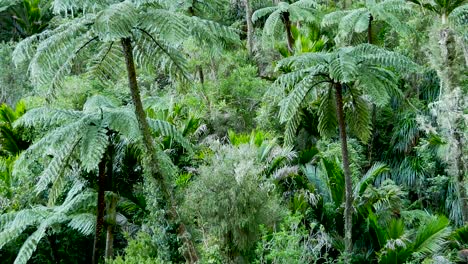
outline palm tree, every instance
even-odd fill
[[[343,168],[345,179],[345,239],[346,255],[350,255],[352,248],[352,216],[353,190],[347,143],[347,128],[354,134],[363,141],[367,141],[371,133],[368,100],[363,95],[370,96],[370,100],[380,106],[385,104],[393,93],[398,91],[397,85],[398,77],[386,67],[391,67],[402,72],[417,67],[413,63],[403,56],[368,44],[362,44],[355,47],[345,47],[329,53],[310,53],[287,58],[279,62],[277,68],[291,70],[278,78],[274,85],[287,94],[280,104],[280,122],[286,122],[285,144],[292,144],[295,134],[300,122],[300,110],[311,98],[320,100],[318,129],[321,135],[326,136],[334,135],[338,125],[341,144]],[[344,99],[346,103],[345,109]]]
[[[412,12],[411,6],[407,4],[404,0],[386,0],[378,2],[374,0],[366,0],[364,7],[348,10],[341,10],[330,13],[324,16],[322,23],[323,26],[328,26],[338,24],[338,30],[336,38],[337,42],[343,41],[347,42],[351,40],[353,33],[361,33],[367,31],[367,42],[374,45],[372,30],[372,23],[375,21],[382,21],[388,24],[397,32],[407,32],[408,28],[402,20],[406,16],[410,15]]]
[[[169,208],[167,216],[177,223],[178,215],[171,188],[166,181],[165,173],[159,169],[160,161],[155,154],[156,150],[143,107],[137,80],[136,65],[149,69],[156,68],[165,69],[170,77],[183,79],[188,77],[185,59],[179,47],[184,40],[190,37],[194,37],[206,43],[215,44],[227,41],[237,41],[238,37],[235,31],[208,20],[204,20],[194,16],[187,16],[169,11],[151,1],[138,0],[121,2],[107,1],[102,1],[98,3],[85,1],[75,2],[56,0],[53,5],[56,14],[69,13],[73,15],[75,10],[82,10],[84,14],[73,18],[69,21],[52,30],[30,37],[19,43],[14,53],[17,62],[30,60],[31,77],[37,85],[48,85],[52,89],[62,85],[63,77],[70,73],[72,66],[83,50],[92,47],[98,52],[86,53],[92,56],[89,60],[92,64],[91,73],[97,74],[102,80],[107,81],[112,77],[116,78],[121,73],[126,71],[132,100],[140,131],[148,158],[144,161],[146,169],[157,179],[160,190]],[[193,246],[188,245],[191,250],[190,262],[195,262],[197,258]],[[180,227],[181,236],[188,243],[185,228],[182,223]]]
[[[35,227],[35,230],[24,242],[18,253],[14,262],[16,264],[26,264],[31,257],[40,242],[44,237],[48,237],[54,233],[54,226],[59,225],[67,224],[68,227],[73,229],[84,235],[88,235],[92,234],[95,224],[95,216],[92,212],[94,209],[92,202],[96,196],[94,192],[84,189],[84,183],[75,179],[64,200],[61,205],[50,204],[46,206],[42,205],[37,205],[30,208],[4,214],[0,216],[0,248],[17,238],[30,227]],[[51,250],[54,258],[53,263],[60,263],[60,259],[57,253],[58,252],[55,244],[51,242]]]
[[[292,55],[293,51],[294,41],[291,29],[292,22],[303,21],[311,21],[314,14],[314,10],[317,4],[314,0],[300,0],[291,4],[284,2],[278,2],[276,6],[266,7],[255,11],[252,16],[252,22],[256,22],[258,19],[268,15],[268,17],[265,22],[263,33],[264,38],[269,37],[273,37],[277,35],[280,25],[282,24],[286,33],[288,50]],[[267,43],[266,38],[263,43]]]
[[[114,133],[130,142],[137,142],[142,139],[136,118],[130,107],[119,108],[108,99],[101,96],[94,96],[87,100],[82,111],[76,111],[45,108],[38,108],[30,110],[15,123],[15,127],[34,128],[47,128],[51,130],[21,155],[15,165],[16,173],[29,173],[27,169],[29,165],[37,160],[47,162],[43,157],[45,153],[53,156],[39,177],[35,190],[40,193],[48,189],[49,184],[52,183],[49,193],[49,204],[53,204],[60,195],[66,181],[65,176],[74,168],[73,164],[78,162],[83,170],[87,172],[97,171],[98,177],[98,190],[96,228],[93,252],[93,263],[97,263],[98,253],[98,248],[100,244],[101,234],[104,224],[105,201],[104,196],[106,189],[106,174],[111,173],[112,169],[106,169],[108,162],[112,161],[109,156],[109,149],[112,148]],[[147,120],[153,131],[163,136],[170,136],[184,147],[190,148],[188,141],[169,123],[159,120]],[[161,151],[159,155],[163,155]]]

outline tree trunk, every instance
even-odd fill
[[[114,235],[114,231],[116,223],[116,208],[118,200],[118,196],[114,193],[112,193],[111,196],[108,208],[107,215],[107,228],[106,243],[105,254],[105,258],[109,260],[113,258],[113,249]]]
[[[287,47],[290,54],[294,54],[293,53],[294,40],[292,35],[291,28],[290,14],[288,12],[284,12],[282,16],[283,16],[283,21],[285,26],[287,38]]]
[[[130,91],[133,103],[135,108],[135,112],[141,133],[143,137],[143,141],[149,160],[147,166],[150,172],[156,180],[162,193],[164,199],[169,205],[168,216],[172,222],[177,225],[178,217],[175,200],[172,195],[172,193],[163,176],[159,171],[158,165],[159,163],[156,157],[156,149],[154,145],[149,127],[143,107],[138,86],[136,75],[136,71],[134,63],[132,43],[130,38],[122,38],[121,42],[125,58]],[[194,263],[198,261],[198,256],[194,246],[190,239],[190,236],[183,223],[179,223],[178,232],[178,237],[183,241],[185,250],[184,255],[188,263]]]
[[[462,89],[460,86],[462,85],[460,73],[456,70],[459,65],[457,62],[457,44],[453,30],[448,27],[446,15],[442,15],[442,23],[444,26],[440,32],[439,38],[440,54],[442,59],[442,63],[437,72],[441,81],[441,88],[439,101],[450,108],[443,111],[449,111],[453,115],[459,115],[456,113],[463,113],[464,110],[463,103],[459,104],[463,99],[457,99],[454,95],[457,89]],[[468,196],[466,186],[466,175],[467,171],[465,164],[463,149],[463,132],[465,128],[463,117],[457,117],[452,120],[449,128],[445,128],[448,132],[450,137],[455,141],[456,151],[456,156],[453,160],[456,171],[455,175],[456,179],[458,195],[459,196],[461,212],[464,224],[468,222]],[[444,103],[445,99],[448,102]]]
[[[204,76],[203,67],[201,65],[197,65],[199,66],[196,66],[196,68],[198,72],[200,82],[203,86],[204,82]]]
[[[372,118],[371,123],[373,128],[372,133],[368,147],[368,155],[369,169],[372,165],[372,157],[373,153],[374,143],[376,136],[376,129],[375,131],[376,123],[376,106],[373,102],[372,105]],[[370,15],[368,24],[367,35],[367,40],[368,44],[373,44],[372,31],[372,27],[373,17],[374,16]]]
[[[336,105],[338,122],[340,135],[342,158],[343,168],[345,179],[345,209],[344,213],[345,227],[345,263],[350,263],[352,250],[352,218],[353,212],[352,205],[353,201],[352,182],[347,143],[346,127],[345,122],[343,106],[342,89],[341,84],[335,84],[336,94]]]
[[[113,164],[114,156],[114,149],[112,144],[110,144],[107,150],[108,159],[107,166],[107,190],[111,191],[110,199],[107,204],[108,204],[106,212],[106,218],[107,230],[106,234],[105,259],[110,261],[113,257],[113,253],[114,231],[116,223],[116,208],[118,200],[118,196],[115,193],[113,172],[114,172]]]
[[[106,166],[106,159],[103,158],[100,162],[98,166],[98,189],[97,210],[96,227],[95,231],[94,244],[93,249],[92,264],[98,264],[99,254],[98,250],[101,243],[101,236],[104,223],[105,200],[104,197],[106,185],[105,179],[106,180],[105,174]]]
[[[254,30],[252,20],[252,9],[249,0],[244,0],[246,20],[247,26],[247,49],[250,57],[251,56],[253,55],[253,38]]]
[[[465,225],[468,221],[468,200],[465,179],[466,172],[465,163],[463,160],[463,145],[464,143],[461,136],[459,131],[454,131],[453,136],[456,142],[457,148],[456,166],[457,170],[457,178],[459,197],[460,201],[463,221]]]
[[[47,238],[51,249],[52,255],[54,262],[54,263],[59,264],[60,262],[60,257],[58,253],[58,250],[56,242],[56,236],[54,235],[46,235]]]

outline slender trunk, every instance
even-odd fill
[[[347,139],[345,122],[343,106],[342,89],[341,84],[335,84],[336,94],[336,99],[337,115],[339,127],[341,146],[343,168],[345,179],[345,209],[344,213],[345,227],[345,263],[350,263],[350,261],[352,250],[352,216],[353,212],[352,207],[353,200],[352,183],[351,172],[349,162],[348,150],[347,145]]]
[[[131,39],[127,38],[122,38],[121,42],[125,58],[130,91],[133,103],[135,108],[135,112],[141,133],[143,137],[143,143],[146,149],[147,154],[150,160],[147,165],[150,172],[156,180],[162,193],[164,200],[169,204],[168,216],[173,223],[177,224],[178,220],[178,216],[176,207],[176,203],[172,195],[172,193],[163,176],[159,172],[158,164],[159,163],[156,157],[156,149],[154,145],[149,127],[143,107],[138,86],[135,69]],[[178,232],[179,238],[183,241],[185,249],[184,256],[188,263],[196,263],[198,260],[198,256],[194,246],[190,239],[190,236],[183,223],[179,223]]]
[[[462,105],[460,105],[459,100],[453,98],[453,95],[456,89],[460,89],[461,83],[461,78],[460,74],[457,70],[458,64],[456,60],[457,56],[457,50],[456,42],[453,30],[447,25],[447,18],[445,14],[442,15],[442,21],[443,27],[439,33],[439,38],[440,54],[442,59],[442,63],[439,67],[438,74],[441,81],[441,88],[439,100],[443,101],[447,100],[450,101],[444,104],[450,107],[443,111],[449,111],[453,114],[462,113],[464,110]],[[464,126],[463,118],[457,117],[452,123],[450,128],[446,128],[449,132],[449,137],[453,138],[457,149],[456,152],[456,156],[453,160],[456,171],[455,175],[456,179],[458,195],[459,196],[461,212],[464,224],[468,222],[468,193],[466,187],[466,181],[465,177],[467,172],[463,155],[463,136]]]
[[[59,264],[60,262],[60,257],[58,253],[58,247],[57,249],[56,239],[55,235],[46,235],[47,238],[51,249],[52,255],[54,262],[54,263]]]
[[[454,131],[453,135],[457,145],[457,154],[456,160],[457,176],[458,188],[462,212],[463,222],[466,224],[468,221],[468,200],[465,179],[466,172],[465,163],[463,160],[463,145],[464,143],[461,136],[459,131]]]
[[[252,9],[249,0],[244,0],[246,20],[247,26],[247,49],[250,57],[251,56],[253,55],[253,38],[254,30],[252,20]]]
[[[196,67],[198,72],[200,82],[203,86],[204,82],[204,76],[203,67],[200,65],[199,65]]]
[[[105,254],[105,258],[109,260],[113,258],[113,249],[114,235],[114,231],[116,223],[116,208],[118,200],[118,196],[114,193],[112,193],[111,196],[108,209],[107,216],[107,228],[106,243]]]
[[[114,171],[113,167],[114,151],[113,146],[111,143],[107,150],[107,154],[109,158],[109,162],[107,162],[107,190],[111,191],[110,199],[108,200],[108,204],[106,212],[106,220],[107,228],[106,237],[105,256],[106,260],[111,260],[113,257],[113,253],[114,231],[116,223],[116,208],[118,200],[118,196],[114,192],[114,182],[113,171]]]
[[[368,156],[369,168],[371,165],[374,145],[374,141],[376,136],[376,129],[375,131],[376,125],[376,106],[373,102],[372,105],[372,118],[371,123],[373,128],[372,133],[368,147]],[[368,44],[373,44],[372,31],[372,27],[373,17],[374,16],[370,15],[368,24],[367,35],[367,40]]]
[[[292,35],[291,26],[290,15],[288,12],[284,12],[286,13],[283,13],[283,21],[285,26],[287,38],[287,47],[290,54],[293,54],[293,50],[294,40]]]
[[[95,233],[93,250],[92,263],[97,264],[98,263],[99,255],[98,249],[101,242],[101,236],[104,223],[105,200],[104,197],[106,185],[105,181],[106,179],[105,171],[106,169],[106,159],[102,159],[98,166],[98,190],[97,211],[96,226]]]

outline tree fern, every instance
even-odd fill
[[[349,43],[354,33],[361,33],[369,29],[369,28],[373,20],[382,21],[390,25],[396,32],[408,32],[408,28],[402,21],[403,18],[413,13],[411,6],[402,0],[386,0],[382,1],[368,0],[365,3],[365,7],[343,11],[336,11],[324,16],[322,23],[323,26],[339,25],[336,38],[337,42]]]
[[[344,100],[350,104],[346,108],[346,117],[348,121],[350,131],[364,141],[368,140],[370,133],[370,117],[368,104],[372,102],[380,106],[385,105],[391,97],[401,93],[397,87],[398,77],[393,71],[417,70],[418,66],[403,56],[368,44],[362,44],[355,47],[345,47],[333,52],[304,54],[283,59],[278,63],[277,70],[286,69],[290,72],[281,75],[273,85],[284,90],[287,95],[280,103],[280,121],[286,123],[293,119],[294,113],[299,113],[303,103],[314,98],[305,96],[315,89],[320,103],[318,131],[323,135],[330,136],[336,131],[337,122],[332,89],[331,83],[341,83],[350,86],[344,91],[350,95],[345,95]],[[285,138],[293,138],[295,133],[292,129],[288,129]]]
[[[94,199],[94,194],[86,190],[83,190],[83,184],[77,180],[70,190],[63,205],[47,206],[39,205],[29,209],[24,209],[20,211],[6,214],[0,216],[4,224],[0,226],[0,248],[1,248],[18,237],[29,227],[35,227],[35,231],[24,241],[17,255],[14,263],[27,263],[33,254],[41,240],[46,236],[48,231],[52,226],[62,224],[69,222],[74,223],[69,226],[85,235],[89,234],[88,230],[95,227],[89,226],[89,222],[86,218],[93,209],[90,202]],[[63,206],[67,203],[73,206]]]

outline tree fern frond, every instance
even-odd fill
[[[97,125],[89,127],[86,131],[80,143],[80,156],[81,164],[84,170],[88,172],[92,171],[96,169],[104,154],[108,146],[109,140],[107,133],[109,131],[98,124]]]
[[[104,117],[102,124],[109,127],[112,130],[117,132],[125,137],[131,141],[136,141],[140,136],[140,132],[136,118],[134,112],[129,108],[119,108],[117,109],[106,109]]]
[[[22,232],[29,226],[23,225],[25,226],[14,226],[4,230],[1,232],[0,233],[0,250],[5,245],[11,241],[12,241],[22,234]]]
[[[332,59],[329,64],[329,69],[330,77],[336,81],[342,83],[348,83],[354,80],[358,74],[358,70],[356,61],[354,57],[349,54],[347,54],[346,49],[337,53],[335,58]]]
[[[237,44],[240,42],[239,36],[239,32],[234,29],[209,20],[202,19],[198,17],[194,16],[186,16],[183,18],[190,31],[190,34],[200,41],[206,44],[217,45],[225,42]]]
[[[399,71],[404,72],[418,70],[420,67],[416,64],[406,57],[400,54],[380,48],[374,45],[368,44],[359,44],[349,53],[355,56],[358,56],[364,60],[366,64],[370,65],[374,65],[382,67],[391,67]]]
[[[45,107],[41,107],[32,109],[27,112],[17,120],[13,124],[15,128],[22,127],[28,128],[41,127],[54,127],[64,123],[65,122],[75,120],[81,117],[80,111],[68,110],[56,109],[52,109]]]
[[[353,135],[357,136],[361,141],[366,142],[369,140],[371,133],[371,119],[369,106],[367,102],[360,96],[353,96],[349,105],[345,111],[346,120],[350,131]]]
[[[88,114],[92,114],[97,112],[102,111],[103,108],[115,108],[117,107],[115,103],[109,98],[104,96],[98,95],[94,95],[87,99],[84,105],[83,106],[83,112]]]
[[[40,193],[46,189],[51,182],[55,181],[58,177],[62,177],[64,172],[66,169],[66,165],[65,165],[72,154],[74,148],[76,148],[81,139],[80,137],[72,136],[69,140],[63,143],[62,147],[55,152],[55,155],[39,177],[39,180],[36,185],[36,192]]]
[[[175,77],[179,79],[189,79],[186,60],[181,51],[162,40],[156,38],[146,31],[142,31],[139,39],[135,44],[135,58],[138,65],[147,69],[162,69],[168,73],[170,77]]]
[[[309,93],[311,89],[317,87],[321,83],[327,82],[327,80],[322,80],[324,79],[313,75],[313,73],[307,76],[294,86],[294,89],[290,92],[286,98],[282,100],[281,104],[280,113],[279,111],[280,122],[284,122],[288,120],[293,116],[294,116],[300,106],[303,102],[306,97]]]
[[[99,45],[98,52],[95,57],[90,60],[87,73],[92,77],[97,79],[104,85],[110,86],[118,80],[122,75],[125,71],[124,64],[125,66],[123,52],[120,45],[115,42],[104,42]]]
[[[254,12],[252,16],[252,22],[254,23],[259,19],[272,13],[275,11],[276,11],[277,7],[275,6],[271,6],[273,7],[267,7],[259,9]]]
[[[285,136],[284,142],[284,146],[290,146],[294,145],[297,130],[299,127],[301,119],[302,118],[300,113],[297,113],[289,119],[286,123]]]
[[[454,9],[450,13],[448,17],[450,23],[456,27],[465,27],[465,31],[468,24],[468,4],[464,4]]]
[[[46,235],[46,230],[47,226],[43,225],[41,225],[33,234],[29,236],[23,244],[14,262],[14,264],[26,264],[36,249],[38,244],[42,238]]]
[[[334,98],[334,94],[332,89],[325,93],[321,98],[319,109],[319,118],[318,129],[319,133],[323,136],[328,137],[335,134],[337,127],[338,123],[336,113],[336,104]]]
[[[187,26],[187,22],[182,15],[169,11],[162,9],[158,9],[152,8],[144,13],[141,18],[140,23],[140,27],[146,31],[153,36],[157,36],[159,40],[163,39],[167,42],[179,44],[185,39],[189,37],[190,31]]]
[[[105,41],[116,41],[125,38],[131,37],[131,31],[137,24],[139,17],[138,13],[134,5],[131,2],[126,1],[111,5],[107,8],[102,11],[98,14],[94,23],[93,28],[101,40]]]
[[[68,225],[69,227],[77,231],[86,236],[90,235],[94,232],[95,228],[96,216],[95,214],[87,213],[81,213],[83,214],[71,215],[70,218],[71,219]]]
[[[63,13],[66,15],[69,11],[71,14],[78,13],[79,10],[85,13],[93,13],[101,10],[110,4],[116,2],[111,0],[54,0],[52,8],[54,13],[59,14]]]

